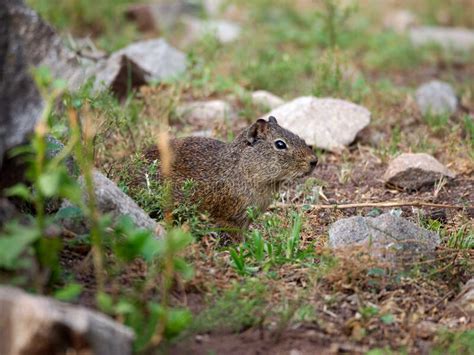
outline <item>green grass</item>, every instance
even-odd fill
[[[448,331],[440,332],[435,341],[435,345],[432,351],[432,354],[437,355],[445,354],[449,355],[462,354],[467,354],[471,355],[474,354],[474,330],[468,330],[461,332],[454,332]]]
[[[68,31],[77,36],[91,36],[98,39],[100,47],[108,51],[112,51],[122,47],[138,38],[138,34],[135,25],[125,20],[124,13],[128,5],[134,2],[129,0],[106,0],[102,1],[84,0],[63,0],[59,1],[41,0],[27,0],[27,3],[31,6],[47,21],[60,31]]]
[[[197,315],[190,328],[194,332],[199,333],[203,333],[215,330],[222,332],[240,332],[263,321],[267,314],[266,304],[266,297],[268,290],[264,284],[257,280],[249,279],[239,283],[234,283],[230,289],[221,295],[213,294],[209,297],[208,307],[198,315]]]
[[[286,227],[281,226],[282,221],[274,215],[264,216],[259,229],[254,229],[248,232],[245,237],[245,241],[239,245],[230,249],[231,260],[231,264],[240,275],[251,275],[261,271],[265,273],[271,273],[279,266],[288,263],[293,263],[309,265],[313,264],[316,256],[311,245],[300,246],[301,241],[302,217],[299,213],[294,212],[289,215],[290,224]]]

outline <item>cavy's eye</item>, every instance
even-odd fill
[[[276,148],[280,150],[287,149],[287,145],[286,144],[283,140],[276,140],[275,143],[274,142]]]

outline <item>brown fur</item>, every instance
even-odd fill
[[[179,203],[183,198],[182,186],[186,180],[193,179],[195,186],[192,201],[208,212],[211,218],[221,227],[244,228],[250,223],[247,214],[248,207],[256,207],[261,213],[267,209],[272,200],[273,194],[277,192],[282,182],[294,179],[311,173],[317,163],[317,158],[313,151],[301,138],[278,125],[276,118],[270,117],[268,122],[261,119],[242,131],[230,144],[210,138],[194,137],[171,140],[171,146],[174,157],[172,165],[171,177],[174,197]],[[274,146],[277,139],[285,141],[288,149],[279,150]],[[156,149],[147,155],[150,160],[159,158]]]

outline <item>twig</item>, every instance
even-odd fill
[[[455,293],[454,290],[451,290],[433,305],[426,311],[425,310],[425,314],[427,314],[434,310],[435,309]]]
[[[320,204],[316,205],[312,204],[296,204],[276,203],[271,206],[270,205],[270,209],[278,209],[294,207],[299,208],[303,207],[308,208],[312,210],[325,209],[343,209],[352,208],[375,207],[400,207],[404,206],[421,207],[447,208],[450,209],[470,209],[474,208],[474,205],[460,205],[442,204],[432,203],[420,201],[396,201],[392,202],[388,202],[373,202],[363,203],[341,204],[334,204],[326,205]]]

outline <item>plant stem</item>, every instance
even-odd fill
[[[82,143],[81,142],[81,129],[78,123],[77,112],[70,109],[69,114],[70,123],[73,139],[79,142],[76,146],[76,158],[81,169],[83,176],[87,198],[87,205],[88,215],[90,219],[91,227],[91,232],[92,252],[95,275],[97,284],[98,292],[103,292],[105,281],[105,275],[104,271],[101,232],[99,222],[100,215],[97,208],[93,176],[93,156],[91,127],[86,127]],[[86,119],[91,120],[88,116]]]

